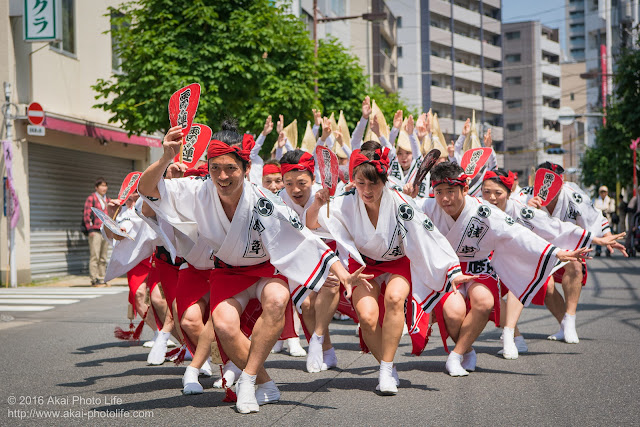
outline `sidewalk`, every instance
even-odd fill
[[[26,287],[91,287],[91,278],[87,275],[69,275],[63,277],[31,284]],[[111,280],[108,285],[112,287],[115,286],[128,286],[127,278],[124,276]],[[104,286],[101,288],[108,288]]]

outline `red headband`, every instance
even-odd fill
[[[282,175],[284,175],[288,172],[293,171],[302,171],[306,170],[310,172],[312,176],[314,176],[315,170],[315,161],[313,157],[310,153],[305,152],[301,157],[297,164],[293,164],[281,163],[281,167]]]
[[[361,153],[360,148],[353,151],[350,158],[349,170],[349,174],[352,180],[353,178],[353,172],[356,167],[364,163],[370,163],[375,167],[378,173],[386,175],[389,168],[390,162],[388,158],[389,148],[375,149],[374,160],[371,160]]]
[[[487,171],[484,176],[483,181],[491,179],[498,178],[507,188],[510,192],[513,187],[516,177],[516,175],[511,171],[508,172],[508,176],[502,176],[493,171]]]
[[[208,165],[205,164],[195,169],[189,169],[184,173],[184,177],[194,176],[198,176],[200,177],[209,175]]]
[[[221,141],[215,139],[210,141],[207,153],[207,159],[209,159],[227,154],[234,153],[238,155],[243,161],[250,162],[250,155],[251,151],[255,145],[254,137],[248,134],[244,134],[242,144],[242,150],[237,146],[231,146]]]
[[[280,174],[282,173],[281,168],[274,164],[265,164],[263,168],[263,176],[269,175],[272,174]]]
[[[431,181],[431,185],[434,189],[439,185],[444,183],[448,184],[452,186],[459,185],[464,187],[467,183],[468,176],[464,173],[462,173],[456,178],[445,178],[441,180],[436,181],[434,180]]]

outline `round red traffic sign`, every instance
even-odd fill
[[[43,108],[40,104],[36,102],[32,102],[28,107],[27,112],[27,116],[28,120],[32,125],[37,126],[42,124],[44,120],[45,116]]]

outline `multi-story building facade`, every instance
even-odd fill
[[[580,182],[581,169],[580,168],[580,161],[584,153],[586,146],[586,117],[578,117],[572,125],[565,125],[561,126],[562,131],[563,151],[563,164],[565,168],[565,179],[574,182]],[[561,107],[569,107],[579,116],[587,113],[587,105],[586,82],[580,75],[586,72],[585,62],[561,63]]]
[[[504,65],[503,73],[505,109],[504,113],[505,131],[505,153],[504,164],[506,168],[518,172],[521,184],[526,183],[534,166],[547,160],[561,164],[562,135],[558,120],[561,92],[560,46],[558,40],[558,30],[545,27],[537,21],[529,21],[506,24],[502,24]]]
[[[390,93],[398,91],[397,68],[397,31],[396,18],[384,0],[317,0],[317,38],[335,37],[354,54],[358,57],[370,84],[378,84]],[[313,0],[293,0],[290,4],[290,12],[301,18],[307,24],[311,38],[313,33]],[[384,19],[369,21],[363,19],[361,15],[373,13],[384,15]],[[359,17],[354,19],[341,20],[342,17]],[[323,21],[326,17],[332,21]]]
[[[491,127],[496,150],[501,151],[503,143],[503,104],[501,10],[501,0],[431,0],[427,2],[420,0],[388,1],[388,4],[398,21],[398,75],[399,93],[412,107],[425,111],[431,108],[438,113],[441,127],[447,138],[454,139],[462,130],[464,122],[475,109],[480,133]]]
[[[606,46],[607,30],[606,20],[607,12],[611,13],[609,29],[611,40],[611,50],[606,57],[606,61],[610,62],[609,71],[615,74],[616,65],[615,61],[624,47],[631,47],[638,34],[636,29],[639,22],[640,6],[638,0],[565,0],[566,8],[566,57],[569,62],[585,62],[587,79],[587,113],[599,113],[602,109],[602,75],[610,73],[601,69],[602,46]],[[598,117],[588,117],[587,122],[587,137],[589,146],[594,143],[596,130],[602,125],[602,119]],[[608,78],[608,84],[612,87],[613,79]],[[607,92],[612,93],[613,88],[609,87]]]
[[[11,84],[12,114],[19,116],[14,120],[13,155],[13,176],[20,207],[20,218],[15,231],[17,280],[20,284],[42,279],[86,272],[89,255],[87,239],[81,233],[80,226],[85,198],[93,191],[96,178],[102,176],[109,184],[108,196],[116,197],[121,183],[128,172],[145,168],[151,160],[153,147],[161,147],[161,137],[129,137],[126,132],[108,123],[109,114],[93,107],[95,93],[90,87],[100,78],[109,78],[118,68],[118,58],[113,55],[111,36],[106,33],[111,25],[107,12],[109,6],[116,6],[119,0],[62,1],[63,40],[56,43],[43,42],[27,43],[23,39],[24,0],[0,1],[0,15],[4,30],[0,32],[0,80]],[[33,101],[39,102],[45,110],[45,136],[32,136],[27,133],[26,106]],[[3,215],[0,224],[0,277],[4,280],[8,266],[7,219]]]

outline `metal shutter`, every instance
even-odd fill
[[[95,178],[103,176],[109,184],[108,196],[112,198],[116,197],[124,177],[133,170],[134,164],[132,160],[73,150],[33,143],[29,143],[28,156],[29,179],[30,229],[30,258],[32,279],[39,280],[73,274],[88,274],[89,249],[87,239],[80,230],[85,199],[94,191]]]

